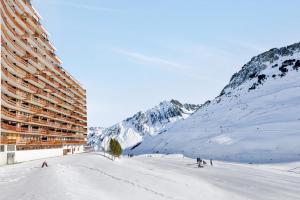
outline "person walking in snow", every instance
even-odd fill
[[[198,168],[203,168],[202,161],[200,162],[198,162]]]
[[[48,165],[46,161],[45,160],[42,164],[41,168],[48,167]]]
[[[201,158],[198,157],[197,160],[198,168],[203,168],[202,162],[203,162]]]
[[[211,166],[213,166],[213,162],[211,158],[210,161]]]

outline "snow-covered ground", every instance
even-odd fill
[[[146,155],[112,161],[104,157],[99,153],[90,153],[70,156],[47,159],[49,167],[41,169],[40,167],[43,160],[34,161],[10,166],[5,166],[0,168],[0,200],[36,200],[47,199],[51,200],[72,199],[76,200],[103,199],[103,200],[120,199],[124,200],[145,199],[157,200],[164,199],[180,199],[187,200],[197,199],[216,200],[220,199],[224,200],[229,199],[261,199],[265,200],[272,199],[282,199],[286,200],[291,199],[300,199],[300,163],[257,165],[220,162],[215,161],[213,167],[197,168],[194,160],[178,155]]]

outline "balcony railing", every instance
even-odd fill
[[[37,78],[31,74],[27,74],[25,78],[25,80],[32,81],[38,84],[42,87],[45,87],[47,85],[45,83]]]
[[[20,127],[15,126],[7,124],[2,122],[1,124],[1,128],[8,131],[21,132],[29,132],[29,129],[28,128]]]
[[[16,139],[9,139],[6,137],[0,136],[0,144],[16,144]]]
[[[25,82],[21,79],[14,76],[6,70],[2,70],[2,73],[11,81],[18,84],[19,86],[24,87],[27,89],[28,89],[32,92],[36,92],[38,89],[38,88],[30,84]]]
[[[7,96],[3,94],[1,96],[2,100],[6,102],[8,104],[15,107],[17,106],[17,102],[13,100]]]

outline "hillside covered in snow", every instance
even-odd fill
[[[214,100],[206,102],[192,116],[185,120],[177,123],[164,133],[151,137],[147,137],[140,145],[133,149],[127,151],[135,154],[154,153],[180,153],[192,157],[199,157],[244,162],[269,162],[300,161],[300,42],[290,46],[277,49],[272,49],[253,58],[238,72],[233,75],[229,83]]]
[[[144,137],[149,136],[153,136],[161,134],[164,132],[176,122],[185,119],[195,112],[201,106],[192,104],[183,104],[176,100],[172,100],[170,101],[163,101],[158,105],[144,112],[139,112],[131,117],[126,119],[121,122],[114,125],[108,128],[94,127],[90,127],[89,132],[88,143],[96,149],[100,150],[104,148],[106,149],[108,145],[107,144],[110,138],[116,138],[120,143],[123,148],[132,148],[138,145],[142,142]]]

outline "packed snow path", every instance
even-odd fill
[[[77,155],[47,159],[49,167],[41,169],[42,160],[29,162],[10,166],[0,167],[0,200],[60,200],[64,199],[69,200],[87,200],[142,199],[146,200],[175,199],[189,200],[210,199],[216,200],[221,199],[261,199],[265,200],[272,199],[300,199],[300,163],[260,165],[238,164],[219,162],[214,162],[214,167],[197,168],[194,160],[177,155],[161,156],[163,155],[154,155],[142,156],[131,158],[123,158],[120,160],[112,161],[97,153]]]

